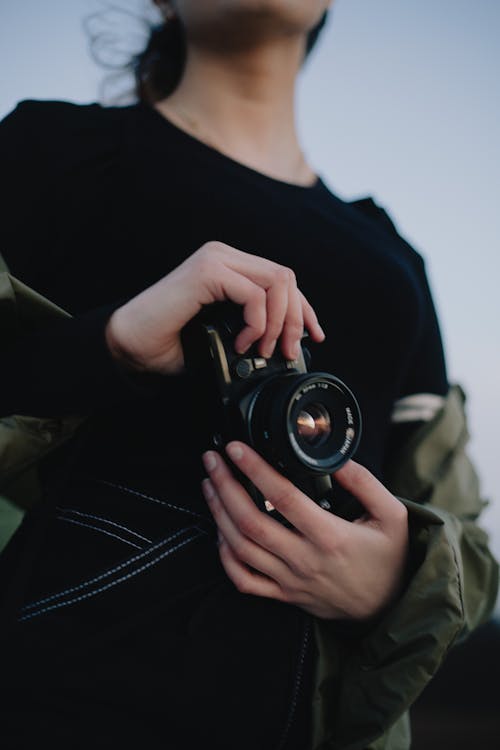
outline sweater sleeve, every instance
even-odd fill
[[[390,469],[398,460],[401,449],[420,426],[432,420],[443,406],[449,387],[442,335],[424,259],[399,233],[393,221],[386,211],[369,197],[354,202],[355,207],[385,230],[389,234],[397,238],[407,263],[411,264],[417,285],[420,298],[420,319],[417,333],[395,396],[385,448],[384,466],[384,477],[388,477]]]
[[[0,415],[19,414],[42,417],[92,414],[128,400],[147,399],[154,397],[164,386],[165,377],[159,375],[139,374],[135,377],[119,366],[110,353],[105,340],[105,326],[116,305],[110,305],[73,318],[65,318],[39,329],[18,336],[3,349],[0,379]]]
[[[352,202],[355,207],[393,237],[397,238],[401,251],[412,268],[418,283],[421,305],[421,318],[418,333],[414,340],[411,355],[408,360],[406,370],[400,383],[398,398],[420,393],[427,393],[445,396],[449,389],[441,331],[424,259],[401,235],[389,214],[369,197]]]
[[[33,325],[10,325],[0,325],[2,336],[2,366],[0,370],[0,415],[16,413],[37,416],[89,414],[128,399],[149,398],[161,389],[164,379],[155,375],[131,376],[117,364],[108,349],[105,339],[105,327],[113,311],[123,303],[122,299],[72,317],[57,318]],[[46,293],[58,271],[41,240],[47,231],[47,218],[54,215],[48,208],[51,197],[50,185],[54,178],[52,159],[39,140],[50,136],[50,118],[39,116],[40,102],[23,102],[0,123],[0,203],[2,220],[0,224],[0,251],[11,273],[39,292]],[[0,306],[0,314],[5,313],[5,306]]]

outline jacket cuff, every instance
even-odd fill
[[[369,631],[356,640],[346,639],[339,643],[335,623],[317,619],[315,625],[320,664],[328,665],[324,675],[318,675],[318,694],[315,702],[316,712],[328,707],[329,715],[316,716],[316,723],[323,727],[323,736],[330,739],[319,747],[331,749],[340,748],[347,750],[364,747],[385,732],[414,701],[438,668],[444,656],[464,627],[464,607],[462,597],[462,584],[457,558],[454,531],[439,513],[410,501],[403,501],[408,509],[412,553],[411,557],[412,575],[399,599],[374,623]],[[330,669],[337,662],[338,671]],[[364,708],[363,712],[358,711],[361,704]]]

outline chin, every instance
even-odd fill
[[[327,6],[324,0],[220,0],[220,5],[224,5],[227,11],[240,12],[249,15],[266,16],[277,20],[281,18],[283,22],[293,23],[305,31],[318,22]]]
[[[308,32],[319,21],[327,6],[326,0],[178,0],[177,6],[180,14],[188,31],[197,36],[202,32],[209,33],[217,28],[226,32],[239,33],[236,24],[247,24],[256,28],[260,25],[264,29],[271,30],[271,24],[273,28],[294,32]]]

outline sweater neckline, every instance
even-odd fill
[[[143,102],[139,102],[138,107],[150,115],[159,125],[164,127],[177,134],[178,137],[188,142],[200,151],[211,155],[219,160],[231,165],[234,169],[243,173],[250,174],[263,181],[291,190],[304,193],[313,193],[319,190],[327,189],[320,176],[317,175],[315,182],[310,185],[302,185],[273,177],[257,170],[234,159],[196,137],[176,124],[153,106]]]

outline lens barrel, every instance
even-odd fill
[[[342,381],[328,373],[317,372],[302,374],[284,374],[269,379],[254,393],[248,414],[248,422],[251,440],[255,448],[272,463],[291,472],[332,473],[342,466],[354,453],[359,442],[361,431],[361,414],[355,397]]]

